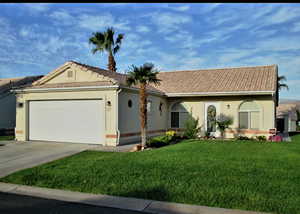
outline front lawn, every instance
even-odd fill
[[[294,137],[294,142],[286,143],[242,141],[195,141],[187,140],[181,143],[153,150],[130,153],[122,153],[87,151],[82,153],[33,168],[20,171],[1,179],[1,181],[21,184],[86,192],[141,198],[218,207],[291,214],[300,213],[300,141],[296,142],[299,137]]]

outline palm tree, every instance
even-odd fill
[[[276,100],[276,106],[278,106],[279,102],[279,91],[284,88],[288,90],[289,90],[289,88],[287,84],[283,83],[282,82],[282,81],[286,81],[286,77],[284,76],[277,76],[277,85]]]
[[[289,90],[289,88],[287,84],[283,83],[282,82],[282,81],[286,81],[287,80],[285,76],[278,76],[277,81],[278,81],[277,86],[279,91],[284,88],[288,90]]]
[[[124,34],[118,34],[117,38],[115,40],[114,38],[115,30],[111,27],[106,29],[108,30],[102,32],[97,32],[93,33],[93,36],[89,38],[89,43],[94,45],[95,46],[92,50],[93,55],[94,54],[98,52],[102,52],[106,51],[108,54],[108,70],[115,72],[116,72],[116,63],[114,57],[114,56],[120,49],[120,48]]]
[[[146,86],[151,83],[153,83],[157,86],[159,84],[161,80],[157,78],[158,70],[154,69],[154,64],[150,63],[146,63],[141,66],[137,67],[133,65],[132,66],[127,74],[127,85],[130,86],[135,85],[139,85],[140,91],[139,89],[140,97],[139,105],[140,109],[140,113],[141,133],[141,144],[142,150],[145,148],[146,142],[147,118],[147,97]]]

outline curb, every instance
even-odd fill
[[[0,182],[0,192],[11,193],[20,195],[24,195],[57,200],[86,204],[88,205],[101,206],[123,209],[136,211],[140,211],[148,213],[165,214],[268,214],[266,213],[231,209],[217,208],[213,207],[201,206],[166,202],[143,199],[124,197],[113,196],[100,194],[94,194],[61,190],[57,189],[53,189],[37,187],[28,186],[15,184],[5,183]]]

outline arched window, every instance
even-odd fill
[[[171,108],[171,128],[183,128],[184,126],[184,124],[188,117],[188,113],[184,106],[179,102],[180,103],[175,103]]]
[[[239,128],[242,129],[259,129],[260,119],[260,109],[258,105],[255,102],[251,101],[246,101],[241,104],[239,110]]]

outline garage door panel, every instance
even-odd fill
[[[104,144],[104,108],[102,100],[65,100],[63,101],[31,101],[29,104],[29,139],[32,140],[59,141],[63,142],[94,143]]]

